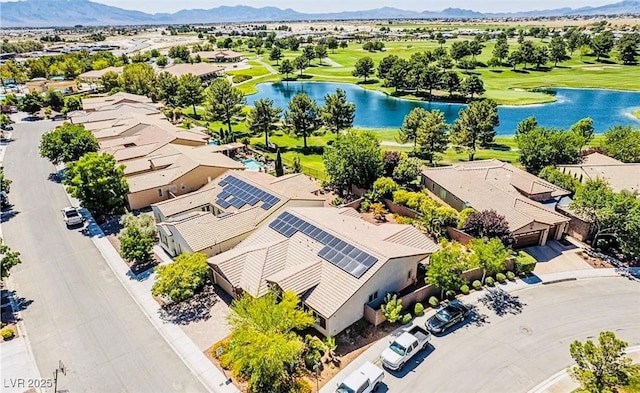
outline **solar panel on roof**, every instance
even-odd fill
[[[268,210],[281,200],[280,199],[248,183],[233,176],[229,176],[218,183],[220,185],[224,187],[222,192],[218,195],[220,199],[225,199],[232,195],[233,199],[230,201],[231,205],[237,208],[241,208],[247,204],[253,206],[260,202],[264,202],[261,206],[264,210]],[[228,204],[225,208],[229,206]]]
[[[225,209],[229,207],[230,205],[227,201],[220,199],[218,199],[217,202],[218,205]]]
[[[223,186],[227,185],[227,183],[224,179],[222,180],[218,183],[218,185]]]

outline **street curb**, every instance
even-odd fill
[[[558,283],[572,281],[577,281],[577,278],[575,277],[571,277],[569,278],[565,278],[547,281],[543,281],[542,284],[545,285],[553,284]]]

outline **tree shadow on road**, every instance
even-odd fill
[[[2,213],[0,219],[0,223],[4,223],[9,221],[17,215],[21,213],[20,212],[14,209],[13,205],[9,205],[2,209]]]
[[[509,314],[520,314],[526,304],[521,302],[518,296],[507,292],[500,288],[493,288],[488,291],[480,300],[486,307],[494,311],[499,316],[503,316]]]
[[[191,323],[208,320],[211,316],[211,309],[220,299],[214,289],[213,285],[207,285],[202,291],[191,298],[179,303],[173,303],[162,306],[159,311],[160,317],[163,321],[181,325],[187,325]]]

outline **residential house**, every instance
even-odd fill
[[[496,160],[485,160],[457,164],[449,167],[424,169],[422,173],[421,185],[458,211],[471,207],[477,211],[494,210],[505,218],[516,240],[515,244],[518,248],[535,245],[544,245],[549,240],[559,239],[566,231],[569,219],[551,208],[546,207],[543,203],[571,193],[507,163]]]
[[[640,163],[624,163],[613,158],[597,152],[585,156],[580,164],[572,165],[561,165],[557,168],[564,173],[572,175],[575,178],[583,182],[600,178],[607,182],[614,192],[619,192],[626,190],[632,192],[640,192]]]
[[[224,68],[213,64],[203,62],[201,63],[197,63],[191,64],[187,63],[175,64],[158,71],[161,72],[166,72],[178,78],[184,75],[192,74],[200,78],[203,84],[207,84],[214,79],[223,76]]]
[[[96,82],[100,80],[105,74],[109,72],[113,72],[119,75],[121,75],[123,71],[124,67],[116,67],[110,66],[100,70],[92,70],[82,73],[77,78],[82,81],[91,82]]]
[[[154,106],[159,109],[159,104],[154,104],[152,100],[146,96],[136,95],[124,92],[119,92],[112,95],[98,97],[84,98],[82,101],[83,111],[88,112],[93,112],[101,109],[107,107],[125,103],[134,104],[145,104]]]
[[[297,174],[275,177],[266,173],[232,170],[206,185],[200,190],[181,197],[152,205],[154,216],[157,222],[161,245],[170,255],[175,256],[183,252],[199,252],[212,256],[231,249],[283,209],[294,206],[322,207],[325,199],[319,196],[320,187],[317,182],[302,174]]]
[[[236,52],[232,50],[217,50],[215,51],[204,51],[196,53],[203,59],[205,59],[210,62],[239,62],[245,58],[243,54]]]
[[[311,311],[316,319],[315,328],[325,336],[334,336],[364,317],[365,304],[380,303],[387,293],[399,292],[416,282],[418,265],[428,259],[429,255],[438,249],[437,245],[413,226],[392,224],[377,226],[364,221],[353,208],[288,208],[248,237],[232,250],[209,258],[208,262],[213,270],[215,283],[235,298],[244,293],[257,297],[265,295],[269,290],[292,291],[299,295],[304,308]]]

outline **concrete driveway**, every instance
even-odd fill
[[[538,285],[514,293],[524,305],[521,313],[499,316],[482,305],[478,305],[476,318],[460,324],[443,336],[433,337],[430,348],[422,352],[399,373],[386,371],[385,376],[385,391],[402,393],[461,392],[514,393],[527,392],[557,372],[563,370],[573,362],[568,352],[571,341],[597,337],[600,331],[610,330],[633,346],[640,344],[640,304],[636,301],[640,296],[640,284],[623,278],[595,278],[545,285]],[[331,386],[326,385],[322,392],[332,391]]]
[[[550,241],[544,246],[529,247],[524,250],[534,257],[538,262],[534,271],[535,274],[548,274],[589,269],[594,268],[584,261],[577,253],[581,249],[573,245],[565,246],[556,241]]]

